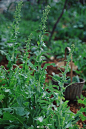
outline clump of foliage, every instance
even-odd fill
[[[65,89],[63,85],[66,80],[66,74],[68,70],[68,64],[66,65],[64,74],[62,72],[62,77],[59,83],[61,90],[62,91],[56,90],[52,87],[54,87],[50,82],[49,87],[45,82],[46,72],[45,68],[50,64],[45,65],[43,68],[41,66],[43,62],[43,56],[45,53],[45,48],[46,46],[43,40],[43,35],[44,37],[46,25],[45,24],[47,20],[47,16],[49,12],[50,7],[48,5],[43,12],[43,16],[41,20],[40,26],[40,30],[39,39],[37,42],[37,45],[35,45],[36,50],[35,48],[34,56],[30,58],[28,58],[29,52],[29,50],[33,48],[30,44],[32,36],[32,34],[29,36],[27,41],[26,42],[26,46],[24,50],[23,48],[24,54],[21,54],[19,50],[20,44],[17,39],[18,39],[19,28],[20,14],[22,5],[22,1],[20,1],[16,9],[15,14],[15,20],[12,25],[13,29],[11,31],[11,37],[9,40],[9,44],[7,41],[6,45],[9,47],[8,52],[0,51],[5,54],[8,61],[7,70],[4,66],[0,66],[0,118],[0,127],[3,129],[13,129],[11,128],[20,129],[35,129],[43,127],[44,128],[48,128],[52,129],[52,128],[56,129],[56,128],[60,129],[64,129],[68,128],[73,129],[75,125],[74,125],[79,118],[80,113],[79,111],[78,115],[71,112],[67,106],[68,101],[63,101],[64,97],[63,93]],[[23,62],[19,65],[16,65],[19,59]],[[56,101],[56,105],[52,105],[54,100]],[[47,89],[49,89],[49,93],[48,94]],[[70,59],[70,57],[69,56],[68,63]],[[34,63],[31,63],[33,59]],[[50,96],[53,94],[53,97]]]

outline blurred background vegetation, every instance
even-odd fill
[[[21,48],[18,49],[22,49],[24,46],[26,42],[25,42],[28,38],[28,37],[31,33],[33,34],[31,44],[31,46],[34,46],[32,51],[34,54],[35,48],[35,46],[39,40],[40,28],[40,23],[43,12],[43,11],[45,8],[45,6],[50,5],[50,12],[48,16],[48,20],[46,24],[46,32],[44,36],[44,41],[46,45],[45,49],[47,56],[52,57],[50,56],[54,56],[56,58],[60,58],[64,57],[64,53],[65,47],[69,46],[69,47],[73,44],[75,45],[75,49],[73,55],[73,59],[76,65],[77,65],[82,77],[86,80],[86,0],[23,0],[23,5],[21,15],[20,27],[19,29],[20,33],[18,35],[18,41],[21,45]],[[11,45],[13,43],[9,42],[9,40],[11,35],[12,23],[14,20],[14,14],[16,7],[18,1],[21,1],[19,0],[0,0],[0,50],[4,50],[6,53],[8,50],[8,46]],[[0,62],[3,60],[4,56],[4,55],[1,51],[0,53]]]

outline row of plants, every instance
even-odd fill
[[[75,123],[80,119],[82,119],[82,121],[86,120],[85,116],[81,113],[86,111],[86,107],[80,109],[75,115],[68,107],[68,102],[64,97],[64,92],[66,88],[63,83],[67,82],[66,75],[66,74],[69,70],[69,62],[71,58],[71,52],[69,55],[67,59],[67,65],[65,66],[65,70],[66,71],[62,72],[61,77],[56,76],[53,76],[54,79],[58,81],[59,79],[59,85],[58,87],[57,85],[57,89],[54,89],[55,85],[54,84],[53,86],[51,82],[47,83],[49,84],[45,83],[46,73],[46,67],[52,64],[47,64],[43,67],[41,67],[44,62],[45,58],[46,51],[49,50],[44,42],[44,36],[46,27],[45,22],[46,24],[48,14],[51,6],[47,6],[43,12],[43,17],[41,18],[41,22],[39,26],[40,30],[40,31],[37,43],[36,42],[34,47],[31,42],[32,41],[33,34],[32,34],[28,37],[27,41],[25,41],[26,44],[23,49],[20,42],[18,42],[19,27],[20,19],[21,15],[20,14],[21,12],[22,2],[21,0],[16,8],[15,15],[14,14],[15,19],[12,24],[12,29],[10,29],[10,38],[4,43],[7,47],[7,51],[0,50],[1,53],[5,55],[8,62],[7,67],[1,66],[0,67],[0,128],[5,129],[35,129],[40,128],[57,129],[68,129],[66,128],[73,129],[77,129],[80,127]],[[83,100],[78,100],[78,101],[86,106],[86,98],[83,98]],[[53,102],[57,102],[54,106]],[[86,127],[84,124],[82,128]],[[51,65],[55,66],[55,63]],[[56,90],[60,88],[62,90]],[[59,43],[59,47],[61,47],[60,45]],[[58,49],[58,44],[57,47]]]

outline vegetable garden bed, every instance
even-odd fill
[[[49,84],[49,81],[52,80],[52,76],[51,78],[52,74],[52,73],[59,74],[61,74],[61,72],[58,68],[57,70],[57,67],[52,66],[52,62],[53,63],[57,64],[59,61],[60,60],[62,59],[54,59],[51,61],[47,61],[41,65],[42,69],[44,66],[44,65],[49,64],[51,64],[49,67],[48,65],[46,69],[47,72],[45,80],[46,81],[44,82]],[[80,103],[79,102],[75,100],[76,101],[71,101],[71,99],[68,103],[68,107],[69,106],[71,111],[76,114],[78,110],[80,110],[81,107],[85,108],[85,105]],[[83,128],[83,126],[86,127],[86,120],[82,121],[81,118],[76,124],[80,125],[79,126],[79,128]],[[3,60],[2,61],[1,63],[0,61],[0,66],[5,66],[6,70],[7,69],[8,61],[5,56]],[[82,96],[86,97],[86,90],[83,90],[82,92]],[[55,99],[53,102],[53,106],[54,105],[58,107]],[[73,74],[73,76],[76,76],[77,75],[74,71]],[[52,99],[54,97],[52,93],[50,97]],[[70,76],[70,72],[69,72],[65,75]],[[83,113],[83,114],[86,118],[86,113],[84,112]],[[21,64],[17,62],[17,65],[21,65]],[[49,90],[50,89],[45,90],[48,91],[50,94]],[[54,107],[52,107],[52,110],[54,110]]]
[[[71,54],[76,54],[74,55],[76,58],[77,48],[76,46],[76,51],[71,51],[67,58],[67,62],[63,69],[58,69],[56,65],[60,61],[59,56],[63,57],[62,56],[65,47],[67,47],[67,43],[63,45],[63,41],[58,41],[58,43],[55,40],[51,45],[51,49],[47,47],[44,41],[44,36],[50,36],[45,33],[46,26],[45,24],[47,20],[47,16],[49,12],[50,6],[45,7],[45,10],[43,10],[43,15],[41,19],[41,22],[38,29],[38,37],[36,37],[37,41],[33,40],[32,38],[32,34],[30,34],[28,38],[25,42],[22,36],[19,35],[19,26],[21,14],[22,1],[21,0],[16,8],[16,9],[13,22],[12,25],[12,29],[10,29],[10,33],[7,35],[11,35],[5,40],[4,46],[2,42],[1,44],[2,48],[2,50],[0,50],[0,57],[4,57],[4,58],[0,63],[0,128],[3,129],[35,129],[39,128],[54,129],[71,129],[86,128],[86,90],[83,90],[82,93],[81,99],[77,98],[77,101],[71,101],[65,100],[64,93],[67,87],[64,87],[64,84],[68,81],[67,78],[70,74],[69,63],[71,59]],[[57,86],[52,84],[52,79],[56,79],[56,81],[60,83]],[[73,72],[73,76],[81,74],[79,73],[81,72],[77,70],[76,72]],[[83,75],[83,70],[85,71],[85,61],[84,64],[80,66],[82,67],[80,68],[84,67],[84,69],[81,71]],[[21,47],[21,45],[20,41],[24,43],[26,45]],[[80,57],[78,57],[77,62],[78,62],[83,59]],[[48,57],[53,54],[55,54],[53,58]],[[3,46],[7,49],[4,52]],[[68,44],[71,46],[71,50],[74,45],[72,45]],[[84,60],[85,56],[84,58],[85,53],[84,52],[83,57]],[[0,37],[1,42],[3,37]],[[49,39],[51,40],[52,35]],[[66,6],[66,2],[64,6],[65,7]],[[50,55],[48,55],[48,52],[49,52]],[[75,63],[77,64],[75,60],[74,58]],[[24,29],[23,27],[23,31],[25,31]],[[58,44],[57,48],[56,44]],[[81,47],[81,43],[79,47]],[[61,50],[61,54],[60,52],[59,50]],[[33,20],[37,20],[37,17],[36,19]],[[59,74],[56,76],[54,75]],[[25,35],[24,36],[26,39]],[[47,52],[48,49],[49,51]]]

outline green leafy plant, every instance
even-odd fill
[[[43,62],[44,57],[43,56],[46,52],[46,46],[44,42],[44,37],[46,26],[45,24],[47,20],[47,16],[49,12],[50,7],[48,5],[43,12],[43,16],[39,27],[40,29],[40,33],[38,38],[37,45],[35,45],[35,49],[34,54],[33,56],[28,58],[28,55],[31,54],[30,49],[34,49],[33,48],[30,43],[32,38],[32,34],[27,38],[25,49],[22,50],[24,54],[21,54],[19,50],[20,46],[20,43],[18,43],[19,24],[20,18],[20,14],[22,5],[22,1],[20,1],[16,9],[15,14],[15,20],[13,23],[11,33],[11,38],[7,41],[10,41],[7,43],[9,50],[8,48],[8,52],[1,51],[5,54],[8,61],[8,64],[6,68],[3,66],[0,67],[0,128],[9,129],[15,128],[16,129],[30,129],[45,128],[56,129],[56,128],[60,129],[73,128],[75,123],[79,118],[80,113],[76,114],[72,113],[67,106],[68,101],[62,101],[64,100],[64,96],[63,92],[64,92],[66,88],[64,88],[64,82],[66,82],[66,74],[68,70],[68,64],[65,67],[65,71],[66,72],[62,73],[62,77],[60,78],[59,85],[61,89],[60,91],[53,88],[54,87],[51,83],[47,84],[45,84],[46,72],[46,67],[50,64],[46,64],[43,68],[41,66],[44,61]],[[20,59],[22,63],[19,65],[17,65],[17,61]],[[70,58],[69,54],[68,63],[69,63]],[[57,79],[58,81],[58,77],[53,77]],[[49,92],[47,92],[47,89],[49,89]]]
[[[44,93],[44,89],[43,89],[45,78],[45,68],[42,69],[41,66],[42,61],[41,59],[42,53],[41,48],[43,41],[43,35],[45,27],[45,23],[47,19],[47,17],[45,17],[45,14],[47,14],[49,7],[47,7],[43,15],[44,15],[45,20],[44,22],[42,21],[44,25],[43,29],[42,27],[43,32],[39,38],[40,40],[38,43],[38,53],[36,52],[36,61],[34,65],[28,59],[28,55],[29,43],[31,39],[31,35],[28,39],[24,55],[21,60],[22,60],[22,70],[17,64],[16,66],[17,56],[19,53],[18,48],[17,50],[19,44],[15,43],[17,42],[18,26],[19,25],[18,22],[20,19],[20,8],[22,4],[22,2],[19,2],[18,7],[16,10],[15,15],[15,23],[13,23],[13,27],[12,36],[10,40],[9,41],[13,42],[12,47],[11,45],[12,53],[10,56],[10,52],[11,54],[10,47],[8,53],[6,53],[6,56],[8,60],[8,70],[7,70],[3,67],[1,67],[1,89],[4,89],[2,90],[1,91],[1,108],[0,112],[2,117],[3,115],[3,120],[1,117],[0,120],[1,125],[2,129],[5,125],[5,128],[14,128],[15,125],[15,128],[37,128],[37,122],[40,117],[42,117],[46,110],[43,110],[43,108],[46,109],[42,106],[45,105],[49,102],[43,101],[47,98],[45,97],[46,96],[42,97]],[[32,75],[35,69],[34,76]],[[31,67],[34,70],[30,70]],[[15,70],[14,68],[15,65]],[[43,103],[43,105],[42,104],[40,103]]]
[[[75,122],[79,120],[79,117],[76,116],[78,116],[76,113],[76,115],[69,110],[69,108],[67,108],[67,105],[68,101],[63,102],[64,98],[63,95],[64,97],[64,92],[67,87],[64,87],[64,83],[68,82],[67,81],[66,74],[69,70],[69,62],[71,58],[71,54],[73,53],[70,53],[68,57],[66,66],[63,68],[65,68],[65,72],[62,72],[61,77],[57,75],[55,75],[54,74],[53,79],[58,82],[58,86],[55,85],[55,87],[56,87],[61,90],[57,92],[60,93],[58,95],[59,97],[57,103],[59,102],[59,107],[57,109],[58,114],[56,114],[57,120],[58,118],[58,122],[56,123],[56,127],[60,129],[63,128],[64,129],[65,127],[65,129],[70,127],[71,129],[75,126],[72,124],[77,123]],[[68,119],[66,121],[66,115]],[[68,117],[67,115],[68,112]]]

